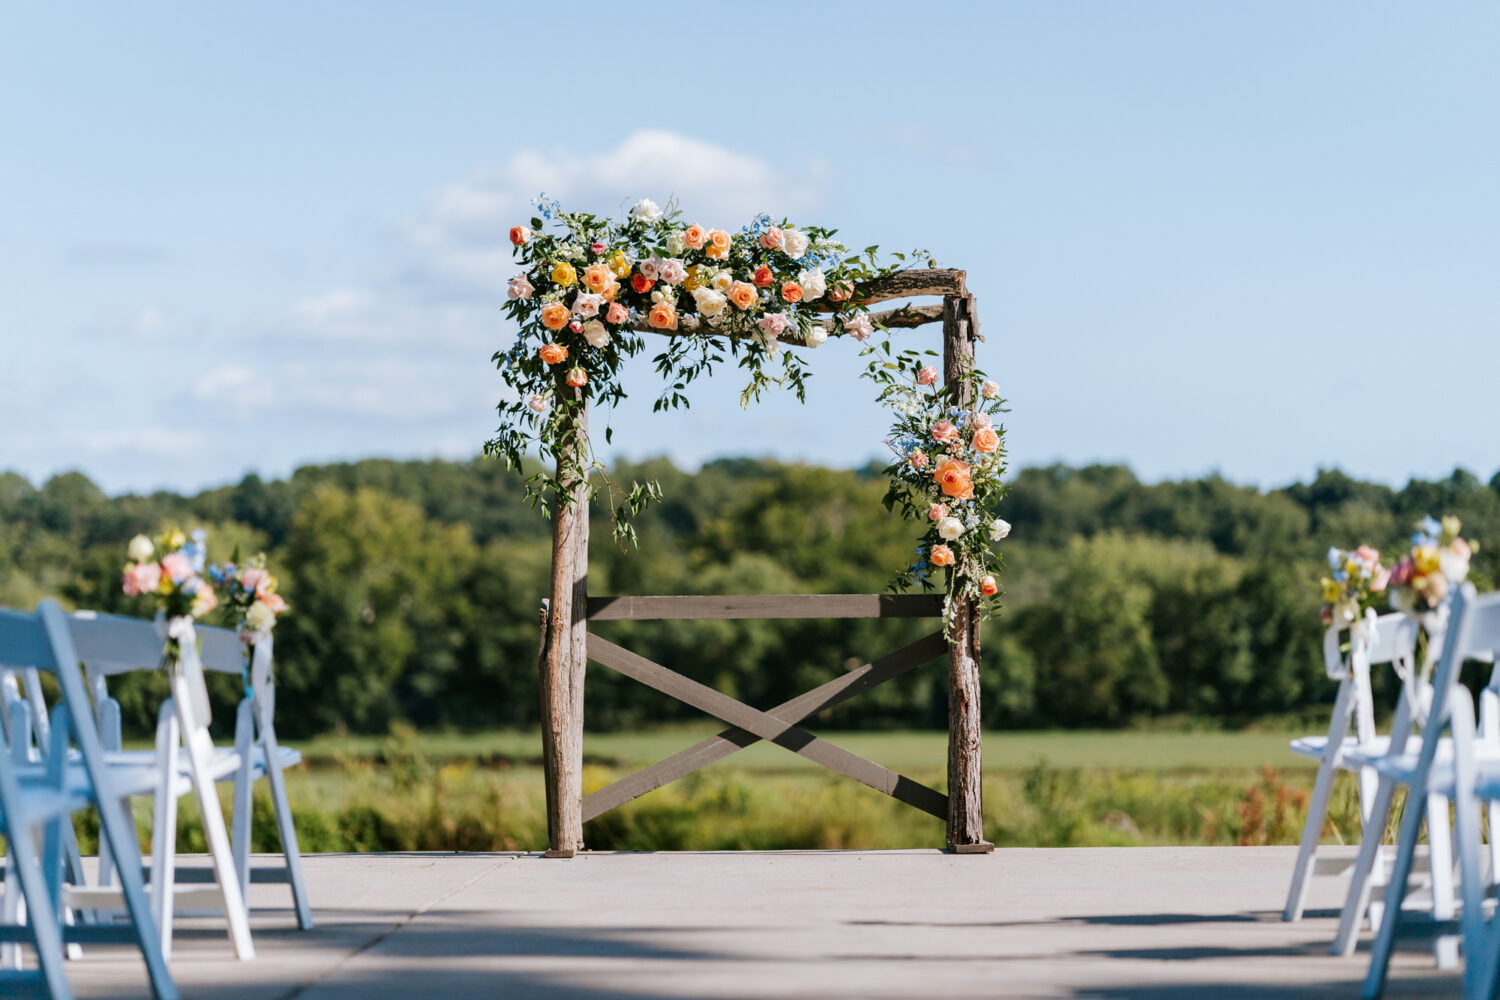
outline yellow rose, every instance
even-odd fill
[[[1342,596],[1342,589],[1336,581],[1326,577],[1321,580],[1324,601],[1329,602],[1337,601]]]
[[[551,279],[556,283],[564,287],[572,286],[576,281],[576,272],[572,265],[564,261],[556,264],[551,273]]]
[[[617,251],[609,258],[608,263],[610,268],[617,278],[626,278],[630,276],[632,268],[629,262],[622,251]]]
[[[684,289],[690,292],[702,285],[701,276],[704,270],[703,265],[695,264],[686,269],[687,276],[683,283]]]
[[[1440,567],[1440,561],[1437,549],[1432,546],[1421,546],[1414,552],[1414,560],[1417,572],[1423,575],[1437,572]]]

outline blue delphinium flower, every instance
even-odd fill
[[[1331,569],[1338,569],[1342,561],[1340,551],[1335,547],[1329,547],[1327,554],[1327,558]]]

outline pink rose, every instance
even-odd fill
[[[908,459],[910,463],[914,468],[921,469],[926,467],[929,461],[928,457],[921,449],[916,449],[911,452]]]
[[[787,330],[789,323],[789,318],[783,313],[768,313],[758,321],[758,325],[767,338],[774,340]]]
[[[783,233],[778,227],[772,227],[762,234],[759,239],[759,245],[763,248],[769,250],[781,249],[783,241]]]
[[[575,298],[573,305],[573,312],[586,318],[595,317],[605,300],[603,296],[595,293],[580,293]]]
[[[1371,583],[1371,591],[1374,593],[1379,593],[1384,591],[1390,583],[1392,575],[1391,571],[1387,569],[1381,568],[1374,577]]]
[[[972,426],[977,430],[988,429],[992,427],[992,421],[990,415],[983,413],[976,413],[972,419]]]
[[[948,510],[945,504],[932,504],[929,509],[928,514],[929,519],[933,521],[937,521],[947,516]]]
[[[602,242],[597,241],[592,243],[590,247],[591,251],[595,254],[599,254],[603,253],[607,246]]]
[[[637,268],[640,275],[653,282],[660,277],[659,258],[652,257],[643,259],[638,262]]]
[[[844,331],[862,342],[873,333],[873,324],[868,315],[862,313],[855,316],[846,317],[843,322]]]
[[[577,333],[582,332],[582,325],[581,321],[575,318],[568,323],[568,327],[572,332]]]
[[[1454,539],[1450,546],[1450,551],[1455,555],[1462,559],[1470,559],[1472,555],[1472,551],[1468,543],[1460,537]]]
[[[629,310],[620,303],[616,302],[610,304],[609,308],[606,315],[606,321],[611,324],[618,325],[625,323],[629,317]]]
[[[523,274],[514,276],[509,282],[507,294],[510,300],[529,300],[534,292],[534,287],[524,274]]]
[[[133,564],[124,571],[122,582],[122,589],[127,596],[137,596],[154,592],[160,584],[161,574],[161,566],[154,562]]]
[[[1410,557],[1403,557],[1389,573],[1388,585],[1399,587],[1406,586],[1412,579],[1414,572],[1414,564]]]
[[[660,276],[662,281],[672,285],[681,284],[687,277],[685,268],[681,259],[667,259],[660,262]]]
[[[951,443],[958,439],[958,429],[953,423],[946,419],[940,419],[931,426],[931,435],[936,442],[944,444]]]
[[[1368,545],[1360,545],[1353,553],[1356,559],[1365,564],[1372,567],[1379,563],[1379,552]]]
[[[260,595],[259,600],[266,605],[266,607],[274,613],[279,614],[287,609],[287,605],[284,599],[278,594],[274,593]]]
[[[164,557],[161,561],[161,571],[174,583],[180,583],[193,575],[192,564],[188,557],[179,552],[174,552]]]
[[[934,366],[929,365],[921,368],[917,376],[917,382],[922,385],[930,385],[936,382],[938,375],[937,371]]]

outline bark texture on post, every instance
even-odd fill
[[[579,474],[579,456],[588,455],[588,417],[586,404],[578,412],[574,443],[557,454],[558,477],[564,488],[554,500],[551,595],[546,616],[539,671],[549,842],[548,857],[571,857],[582,848],[582,742],[586,656],[586,624],[589,517],[586,473]],[[559,376],[557,398],[581,398],[582,391],[567,387]]]
[[[980,623],[970,598],[960,597],[955,600],[950,651],[948,794],[949,809],[947,835],[949,849],[964,853],[993,850],[983,837],[981,804],[982,750],[979,667],[980,663]],[[968,410],[975,404],[973,388],[967,377],[973,369],[974,339],[978,330],[972,295],[946,296],[943,303],[944,383],[955,388],[955,405]]]

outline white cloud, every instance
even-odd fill
[[[101,428],[69,432],[65,437],[66,445],[93,456],[108,455],[120,458],[137,458],[158,461],[181,461],[191,459],[202,453],[207,443],[205,435],[197,431],[173,426],[149,425],[135,428]]]

